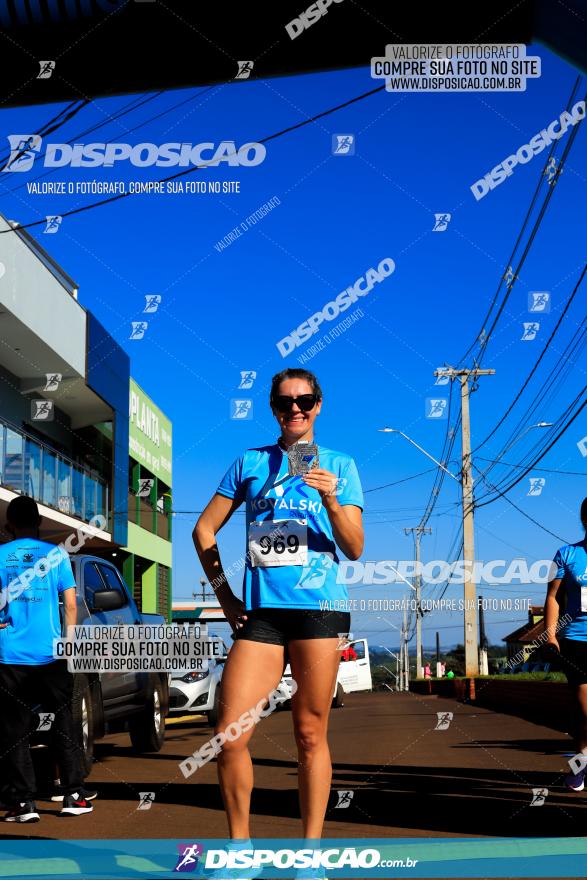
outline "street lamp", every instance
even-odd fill
[[[403,437],[437,465],[451,477],[458,482],[460,482],[460,478],[452,473],[440,462],[436,459],[422,447],[406,434],[398,429],[388,427],[384,427],[378,431],[386,433],[397,433]]]
[[[493,464],[495,464],[518,442],[531,430],[537,428],[548,428],[553,426],[553,423],[541,421],[533,425],[527,426],[525,430],[518,436],[513,439],[502,451],[494,461]]]

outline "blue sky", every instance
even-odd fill
[[[194,522],[232,460],[246,447],[273,441],[278,434],[266,401],[271,376],[285,366],[298,366],[297,358],[320,334],[283,359],[275,344],[386,256],[395,260],[395,272],[358,303],[365,315],[308,363],[323,384],[324,404],[317,435],[319,442],[354,456],[366,491],[416,474],[433,465],[400,437],[376,432],[384,424],[401,428],[437,458],[441,453],[447,422],[426,418],[426,399],[447,394],[434,386],[434,368],[458,360],[476,337],[523,220],[546,157],[542,152],[477,203],[468,187],[562,113],[578,73],[570,65],[539,46],[532,51],[542,57],[542,76],[518,94],[377,94],[268,144],[265,162],[255,168],[221,167],[196,172],[190,179],[240,180],[240,194],[140,195],[66,219],[56,236],[31,230],[80,286],[79,297],[132,356],[132,374],[173,421],[174,477],[174,596],[189,597],[202,574],[190,540]],[[586,134],[582,125],[526,263],[488,347],[483,365],[497,372],[482,379],[471,401],[473,445],[477,445],[495,425],[531,368],[578,279],[584,262]],[[127,130],[193,94],[189,91],[170,92],[81,140],[137,143],[254,141],[374,88],[367,68],[296,77],[222,85],[134,132]],[[508,496],[529,515],[568,541],[581,540],[578,506],[587,492],[582,477],[552,471],[587,472],[587,462],[576,445],[587,433],[585,411],[540,464],[546,483],[540,496],[528,497],[528,476]],[[410,559],[413,547],[402,527],[418,524],[435,476],[431,473],[367,494],[365,560]],[[550,558],[560,543],[500,499],[476,513],[476,550],[478,559]],[[91,196],[41,196],[10,190],[36,174],[1,175],[1,212],[23,224],[97,200]],[[477,455],[494,459],[584,316],[584,291],[576,297],[551,348],[513,414]],[[423,561],[446,558],[459,525],[459,485],[447,477],[422,544]],[[60,169],[44,180],[154,180],[170,172],[121,164],[113,169]],[[99,98],[49,139],[63,141],[116,113],[131,97]],[[61,105],[0,110],[2,133],[32,132],[57,113]],[[534,421],[555,421],[585,383],[585,363],[575,365]],[[385,645],[397,644],[398,613],[383,620],[367,612],[354,615],[353,632]],[[526,299],[533,289],[551,291],[552,307],[534,341],[521,341],[523,322],[531,320]],[[437,628],[444,646],[462,641],[462,616],[444,613],[425,618],[424,644],[432,646]],[[255,370],[253,419],[240,421],[229,417],[242,370]],[[275,195],[281,204],[220,254],[213,245]],[[244,550],[243,516],[237,515],[220,536],[225,566],[238,558]],[[487,613],[489,637],[495,643],[525,619],[524,610]],[[483,588],[483,595],[542,599],[543,589],[514,584]],[[355,134],[355,156],[331,156],[332,134]],[[538,428],[521,439],[503,459],[515,465],[540,438]],[[394,586],[351,588],[352,597],[401,597],[403,588]],[[150,324],[143,340],[129,341],[131,322],[148,318]],[[163,297],[157,315],[142,315],[146,293]],[[447,231],[433,234],[435,212],[453,214]],[[462,587],[452,586],[444,597],[460,597]],[[559,156],[570,129],[556,148]],[[493,470],[492,479],[509,471]]]

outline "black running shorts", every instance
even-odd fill
[[[566,676],[569,684],[575,686],[587,683],[587,641],[562,638],[559,641],[561,652],[561,660],[562,670]]]
[[[248,618],[232,637],[236,640],[242,639],[284,646],[291,640],[347,637],[350,632],[350,612],[303,609],[263,608],[245,612]]]

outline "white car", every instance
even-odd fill
[[[367,639],[358,639],[348,643],[346,648],[342,655],[334,690],[332,706],[338,708],[344,706],[344,694],[356,691],[372,690],[372,682]],[[291,699],[292,693],[291,681],[292,677],[290,665],[286,665],[279,687],[287,695],[287,699]]]
[[[208,659],[208,670],[199,672],[180,669],[172,672],[169,696],[169,708],[170,714],[206,714],[209,724],[213,725],[217,722],[220,684],[227,653],[227,648],[222,640],[218,639],[221,643],[223,652],[222,656]]]

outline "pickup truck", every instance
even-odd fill
[[[90,772],[93,760],[94,742],[108,733],[127,728],[133,748],[138,753],[160,751],[165,735],[165,722],[169,709],[169,673],[139,672],[130,673],[108,672],[89,674],[74,673],[74,698],[73,705],[74,721],[80,730],[86,775]],[[76,581],[77,624],[111,626],[142,624],[158,625],[167,623],[162,615],[140,613],[128,588],[116,567],[106,560],[95,556],[76,554],[70,557]],[[45,735],[40,731],[33,741],[42,743]]]

